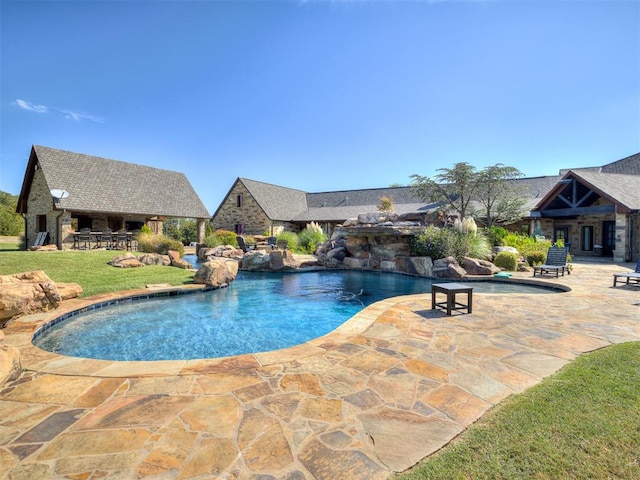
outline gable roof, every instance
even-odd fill
[[[35,169],[40,168],[44,175],[48,188],[64,189],[69,192],[69,197],[59,200],[57,207],[78,212],[92,212],[190,218],[208,218],[209,213],[184,174],[177,172],[35,145],[32,148],[18,204],[18,213],[27,213],[27,202]]]
[[[269,218],[273,220],[280,220],[287,221],[292,220],[299,214],[307,209],[306,193],[300,190],[283,187],[244,178],[238,178],[244,185]]]
[[[605,173],[588,169],[583,170],[568,171],[561,179],[574,179],[592,190],[600,196],[617,205],[629,211],[640,210],[640,179],[637,175],[633,175],[612,173]],[[536,205],[535,210],[541,210],[562,192],[566,185],[559,181]]]

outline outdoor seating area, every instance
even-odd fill
[[[625,285],[635,285],[640,286],[640,258],[639,256],[634,272],[630,272],[618,273],[614,274],[613,287],[616,287],[618,283],[622,283]]]
[[[118,231],[108,231],[104,232],[98,231],[92,231],[89,229],[83,229],[73,233],[73,243],[72,248],[75,250],[86,250],[102,248],[117,250],[137,250],[134,232]]]
[[[569,253],[569,249],[566,247],[557,247],[553,246],[549,248],[545,262],[541,265],[534,266],[534,271],[533,276],[535,277],[537,273],[540,277],[546,274],[554,274],[557,279],[560,273],[564,276],[565,272],[570,275],[571,271],[567,262]]]

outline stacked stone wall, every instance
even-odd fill
[[[244,233],[248,235],[259,235],[266,231],[270,230],[272,223],[255,199],[241,182],[237,182],[223,202],[218,212],[212,222],[213,231],[220,229],[235,231],[236,224],[244,224]],[[237,196],[242,194],[242,205],[238,208],[237,203]]]

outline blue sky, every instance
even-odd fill
[[[184,172],[212,214],[238,176],[313,192],[409,184],[411,174],[433,176],[437,169],[465,161],[479,168],[498,163],[515,166],[527,176],[556,174],[559,168],[601,165],[640,152],[640,1],[609,0],[483,1],[286,1],[24,1],[0,0],[0,190],[18,195],[32,143],[36,144]]]

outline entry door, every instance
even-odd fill
[[[602,230],[603,232],[602,247],[603,245],[603,256],[612,256],[615,248],[615,221],[604,221]]]

